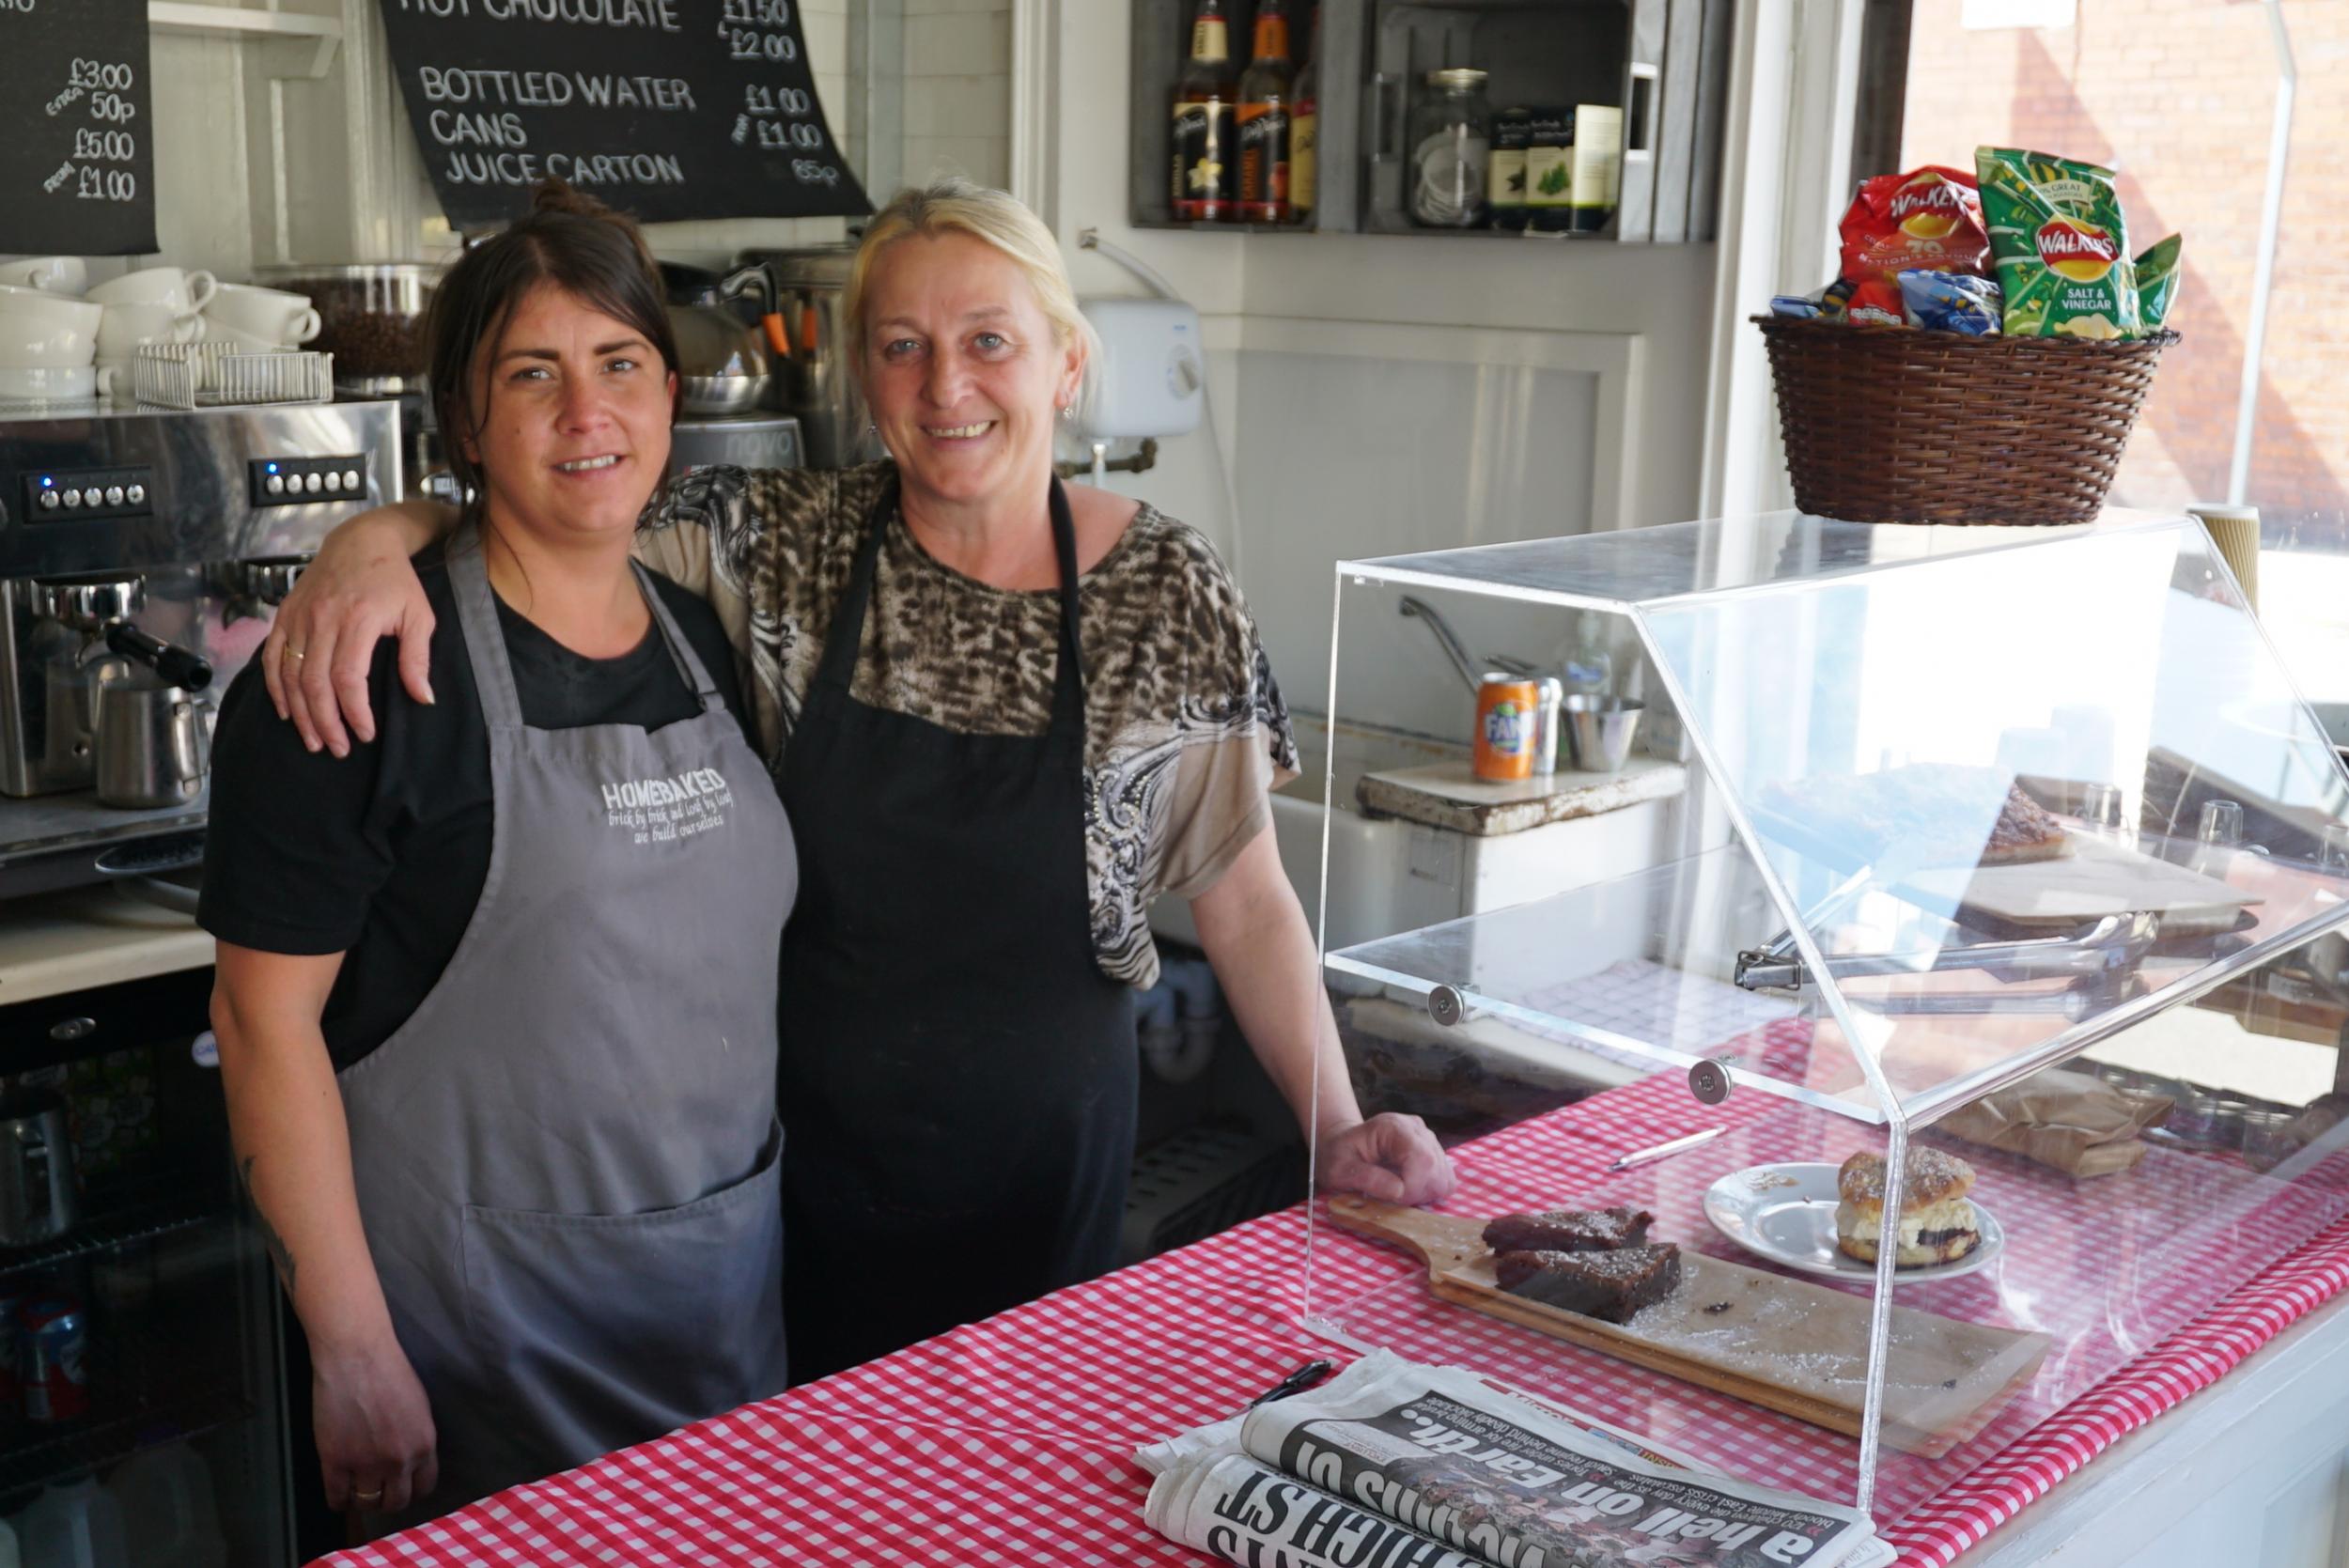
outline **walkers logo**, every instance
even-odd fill
[[[2060,215],[2042,225],[2035,234],[2035,244],[2040,258],[2056,272],[2075,282],[2092,283],[2102,279],[2120,259],[2120,246],[2106,229],[2086,221]]]
[[[635,844],[664,843],[711,831],[725,823],[724,809],[734,802],[729,784],[716,768],[699,768],[675,775],[603,784],[600,787],[609,827],[630,831]]]

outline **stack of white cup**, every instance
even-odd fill
[[[53,401],[131,396],[130,363],[143,345],[210,340],[253,352],[281,352],[309,342],[320,331],[320,318],[306,296],[266,287],[219,283],[210,272],[163,266],[143,269],[91,286],[81,257],[50,256],[0,263],[0,402]]]
[[[252,285],[219,284],[203,310],[203,338],[231,344],[250,352],[279,352],[296,348],[316,338],[322,323],[308,296]]]
[[[157,266],[130,272],[88,287],[86,298],[103,306],[103,319],[99,329],[97,358],[101,390],[127,396],[130,378],[129,364],[142,346],[151,343],[185,343],[194,341],[203,331],[202,310],[213,299],[217,285],[210,272]]]
[[[79,400],[97,396],[101,379],[95,366],[106,309],[80,297],[86,276],[81,258],[60,256],[0,263],[0,402]]]

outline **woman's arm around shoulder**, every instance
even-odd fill
[[[388,635],[398,640],[398,678],[417,702],[430,705],[429,645],[435,620],[410,558],[455,526],[456,510],[430,502],[404,502],[366,511],[331,531],[277,613],[257,656],[269,695],[279,715],[294,724],[305,748],[346,757],[353,739],[371,740],[377,732],[366,683],[378,641]]]

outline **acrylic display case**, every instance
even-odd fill
[[[1307,1313],[1325,1333],[1502,1376],[1740,1476],[1896,1517],[1992,1458],[2346,1215],[2349,1190],[2336,1067],[2349,994],[2349,778],[2198,521],[2118,512],[2085,529],[1873,527],[1782,514],[1340,564],[1329,685],[1331,821],[1386,810],[1397,781],[1378,761],[1398,736],[1452,745],[1457,760],[1418,768],[1532,809],[1576,779],[1565,742],[1553,778],[1480,786],[1469,779],[1474,699],[1425,675],[1431,619],[1483,660],[1642,704],[1626,770],[1678,763],[1687,781],[1639,867],[1422,929],[1363,932],[1326,908],[1324,971],[1365,1110],[1422,1113],[1452,1141],[1460,1191],[1429,1211],[1332,1197],[1315,1220],[1382,1242],[1316,1253]],[[1505,1262],[1481,1235],[1499,1214],[1614,1205],[1653,1215],[1646,1241],[1676,1247],[1677,1286],[1641,1305],[1658,1260]],[[1914,1203],[1850,1206],[1840,1168],[1864,1152]]]

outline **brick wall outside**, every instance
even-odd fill
[[[2183,291],[2170,322],[2185,337],[2168,355],[2124,461],[2115,501],[2150,506],[2224,497],[2233,441],[2277,82],[2266,16],[2252,0],[2081,0],[2071,29],[1966,31],[1960,0],[1915,0],[1902,166],[1937,162],[1968,168],[1977,144],[2022,146],[2118,168],[2133,252],[2173,231],[2185,235]],[[2248,498],[2273,514],[2339,520],[2349,514],[2349,210],[2336,171],[2349,141],[2349,0],[2291,0],[2283,6],[2300,74],[2289,171],[2263,365]]]

